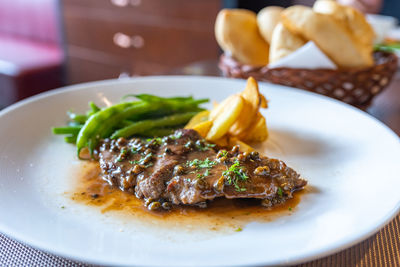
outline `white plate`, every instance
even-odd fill
[[[43,250],[63,256],[92,263],[120,265],[213,265],[271,265],[303,262],[327,255],[348,247],[370,236],[395,216],[399,209],[400,139],[381,123],[363,112],[331,99],[291,88],[261,83],[261,90],[270,101],[270,107],[265,113],[270,131],[270,139],[262,147],[269,155],[283,159],[308,179],[311,193],[305,194],[293,215],[281,217],[268,223],[249,223],[242,231],[228,234],[212,234],[205,232],[175,232],[170,237],[166,231],[150,227],[136,228],[137,223],[123,222],[109,214],[101,214],[98,210],[72,202],[63,194],[68,188],[73,170],[79,166],[74,147],[64,143],[62,138],[51,134],[50,127],[64,124],[66,120],[65,111],[72,108],[76,111],[84,112],[90,99],[103,106],[106,101],[117,102],[124,94],[144,92],[166,96],[179,95],[193,95],[198,98],[207,97],[219,101],[229,95],[244,88],[245,81],[219,78],[197,77],[147,77],[124,80],[99,82],[79,85],[42,94],[16,104],[0,112],[0,231],[23,242]]]

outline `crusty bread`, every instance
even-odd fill
[[[223,9],[218,13],[215,25],[215,34],[217,42],[224,51],[231,54],[235,59],[244,64],[259,66],[268,64],[269,46],[267,42],[262,37],[259,32],[255,13],[251,11],[243,9]]]
[[[272,35],[272,39],[270,45],[270,52],[269,57],[270,63],[275,62],[287,56],[295,51],[307,42],[299,36],[289,31],[282,23],[278,23],[275,28]]]
[[[332,15],[336,19],[346,24],[349,29],[358,41],[359,41],[365,45],[370,46],[371,51],[372,51],[375,34],[373,29],[366,19],[364,15],[359,11],[349,6],[341,5],[335,1],[329,0],[318,0],[314,3],[313,10],[317,12]]]
[[[364,68],[373,65],[373,60],[371,51],[364,45],[356,39],[356,38],[344,23],[342,23],[330,15],[314,12],[312,8],[301,6],[293,6],[286,9],[282,13],[282,24],[292,32],[301,36],[307,40],[312,40],[336,65],[340,68]]]
[[[271,44],[272,34],[275,27],[279,22],[280,21],[281,13],[284,9],[282,7],[274,6],[268,6],[259,11],[257,15],[257,21],[260,32],[263,38],[270,44]]]

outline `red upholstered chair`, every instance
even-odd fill
[[[24,98],[40,92],[55,88],[63,85],[63,64],[64,58],[62,49],[60,43],[60,31],[56,0],[0,0],[0,108]]]

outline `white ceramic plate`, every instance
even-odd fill
[[[192,95],[196,97],[207,97],[219,101],[231,94],[244,88],[245,81],[219,78],[197,77],[146,77],[124,80],[116,80],[78,85],[42,94],[16,104],[0,112],[0,231],[32,246],[66,257],[91,263],[119,265],[165,265],[169,266],[190,265],[230,266],[235,265],[272,265],[304,262],[342,250],[370,236],[395,216],[399,210],[400,166],[400,149],[399,138],[381,123],[363,112],[334,100],[295,89],[261,83],[261,90],[270,101],[270,107],[265,113],[270,131],[270,140],[261,146],[271,156],[283,159],[308,179],[311,191],[303,196],[293,215],[281,217],[268,223],[249,223],[242,231],[228,234],[212,234],[205,232],[172,232],[144,226],[137,222],[122,221],[108,214],[101,214],[98,210],[72,202],[63,194],[68,188],[72,173],[80,164],[76,157],[74,147],[64,143],[62,138],[51,134],[50,127],[64,124],[66,120],[65,111],[72,108],[76,111],[84,112],[90,99],[103,106],[107,101],[116,102],[125,94],[144,92],[165,96],[180,95]]]

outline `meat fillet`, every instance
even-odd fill
[[[136,138],[127,140],[123,138],[116,140],[105,139],[99,149],[99,159],[104,179],[123,190],[131,193],[144,200],[149,209],[170,208],[172,204],[197,205],[205,208],[207,201],[218,197],[233,198],[255,198],[260,199],[262,204],[269,207],[282,202],[291,197],[294,191],[302,189],[307,183],[300,175],[290,168],[282,161],[261,156],[257,152],[245,153],[240,152],[238,147],[234,147],[230,150],[219,148],[214,144],[208,142],[201,138],[195,130],[177,130],[173,135],[144,141]]]

